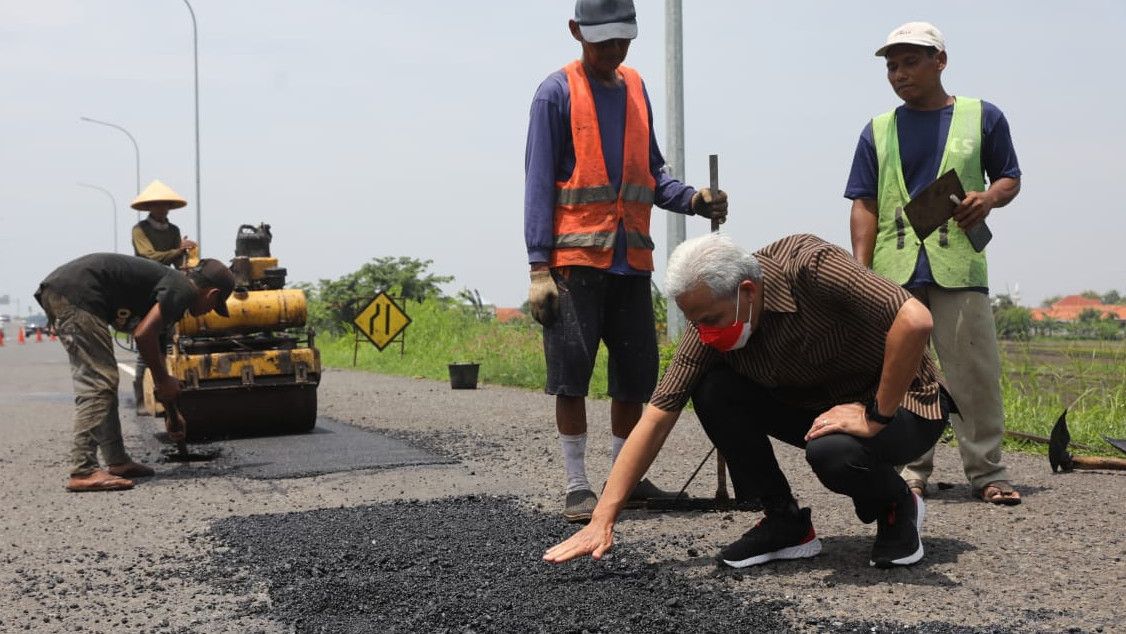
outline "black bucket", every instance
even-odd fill
[[[476,363],[460,362],[458,363],[452,363],[448,365],[451,389],[476,389],[477,386],[480,364]]]

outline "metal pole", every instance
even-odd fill
[[[683,81],[683,53],[682,0],[666,0],[666,29],[665,34],[666,56],[666,96],[667,124],[666,167],[673,178],[681,181],[685,180]],[[686,239],[685,215],[676,213],[666,214],[667,240],[667,256],[671,256],[676,247]],[[667,311],[667,335],[670,341],[678,340],[685,327],[684,317],[672,297],[666,297]]]
[[[95,185],[79,182],[78,185],[84,187],[101,191],[109,197],[113,206],[113,232],[114,253],[118,253],[117,209],[116,201],[111,192],[104,188]]]
[[[114,128],[124,133],[132,143],[135,151],[135,179],[136,194],[139,194],[141,190],[140,161],[139,147],[134,137],[122,126],[109,122],[98,120],[83,116],[80,120]],[[139,221],[142,213],[138,210],[137,214]]]
[[[188,0],[183,0],[191,15],[193,34],[194,87],[195,117],[195,163],[196,183],[195,194],[196,216],[196,235],[195,240],[202,254],[201,213],[200,167],[199,100],[198,46],[198,38],[196,17],[193,9]]]

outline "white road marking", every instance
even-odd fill
[[[134,367],[127,365],[123,363],[117,363],[119,369],[126,373],[135,378],[136,372]]]

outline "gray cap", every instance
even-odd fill
[[[199,264],[188,271],[189,278],[201,286],[212,287],[219,290],[219,300],[214,308],[215,312],[224,317],[229,317],[229,312],[225,303],[235,287],[235,277],[228,267],[218,260],[208,258],[200,260]]]
[[[613,39],[634,39],[637,35],[636,13],[633,0],[576,0],[574,19],[585,41],[595,43]]]

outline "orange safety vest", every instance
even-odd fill
[[[576,162],[569,180],[556,182],[557,195],[554,216],[554,248],[550,265],[554,267],[573,265],[608,269],[612,265],[613,253],[619,221],[624,221],[628,263],[635,270],[653,271],[652,253],[654,244],[649,234],[650,217],[656,182],[650,170],[649,141],[649,117],[640,76],[634,69],[622,66],[618,69],[626,87],[626,109],[621,191],[614,191],[606,170],[594,98],[581,61],[577,60],[564,67],[569,86],[571,128]]]

